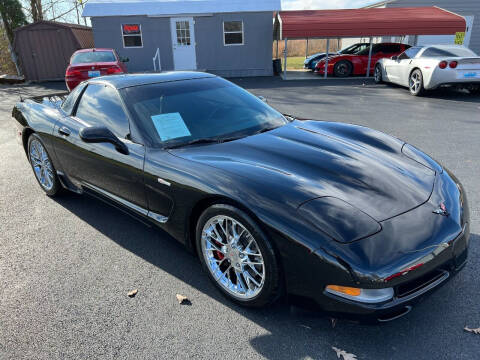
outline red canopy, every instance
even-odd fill
[[[449,35],[458,32],[464,32],[466,28],[466,23],[464,18],[456,14],[437,7],[411,7],[409,8],[378,8],[356,9],[326,10],[282,11],[278,13],[275,32],[280,39],[309,38],[348,37],[417,35]]]

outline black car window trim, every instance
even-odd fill
[[[82,83],[81,83],[76,87],[81,86],[83,87],[80,92],[76,98],[72,107],[72,108],[68,114],[63,108],[63,104],[65,101],[63,102],[61,107],[63,112],[68,116],[73,116],[73,115],[76,111],[77,106],[79,102],[79,100],[82,96],[88,84]]]
[[[124,113],[128,122],[129,133],[127,134],[125,138],[121,138],[121,140],[126,140],[140,145],[144,145],[143,139],[141,137],[139,132],[134,125],[132,128],[132,118],[126,106],[123,98],[116,88],[109,83],[105,81],[92,81],[87,84],[78,98],[71,116],[79,120],[83,123],[85,122],[77,117],[77,112],[78,106],[82,97],[86,90],[89,85],[102,85],[107,86],[113,89],[117,95],[120,100],[121,106]],[[131,130],[135,129],[135,131]]]

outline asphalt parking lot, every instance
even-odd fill
[[[363,84],[363,80],[284,82],[277,79],[261,78],[257,79],[236,79],[237,83],[258,95],[263,95],[277,109],[300,117],[353,123],[370,127],[396,136],[422,149],[453,171],[465,186],[469,199],[472,223],[469,262],[461,273],[399,320],[379,326],[365,325],[339,320],[334,328],[323,314],[282,303],[264,310],[247,310],[226,301],[203,274],[197,259],[164,233],[134,220],[118,210],[90,197],[71,194],[53,200],[43,194],[34,177],[23,151],[14,138],[11,110],[19,95],[32,95],[63,88],[61,82],[42,85],[0,86],[0,359],[17,359],[111,358],[120,359],[186,358],[237,359],[337,359],[332,346],[357,355],[358,359],[478,359],[480,355],[480,335],[464,332],[463,326],[480,327],[480,140],[480,97],[453,90],[440,90],[419,98],[411,97],[407,90],[396,86]],[[191,306],[178,304],[175,294],[183,294],[191,300]],[[138,289],[137,297],[128,298],[127,291]]]

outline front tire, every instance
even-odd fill
[[[423,77],[422,73],[419,69],[415,69],[410,75],[409,82],[409,88],[411,95],[416,96],[421,96],[424,92]]]
[[[342,78],[351,76],[353,71],[353,67],[352,63],[346,60],[342,60],[335,64],[334,69],[334,74],[336,77],[340,77]]]
[[[42,189],[49,196],[53,197],[58,194],[62,187],[58,178],[52,162],[41,139],[37,134],[33,133],[28,139],[28,157],[36,178]]]
[[[215,204],[206,209],[199,218],[196,228],[196,244],[200,260],[210,278],[225,297],[241,305],[249,307],[263,307],[277,300],[281,293],[280,268],[271,243],[253,219],[243,211],[233,206],[225,204]]]
[[[380,84],[383,83],[383,78],[381,65],[379,64],[377,64],[375,68],[374,79],[374,80],[376,84]]]

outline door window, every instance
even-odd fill
[[[182,46],[187,46],[191,45],[190,26],[189,21],[187,20],[184,20],[180,21],[176,21],[176,27],[177,45]]]
[[[126,138],[130,132],[128,119],[123,109],[120,98],[116,90],[109,86],[100,84],[89,84],[81,98],[76,111],[75,116],[93,126],[104,126],[108,128],[119,138]]]
[[[410,59],[416,58],[415,57],[422,48],[420,47],[412,47],[403,52],[399,57],[399,60]]]
[[[383,45],[382,50],[381,50],[383,53],[388,54],[397,53],[401,51],[401,49],[400,45],[396,44],[390,44],[388,45]]]

